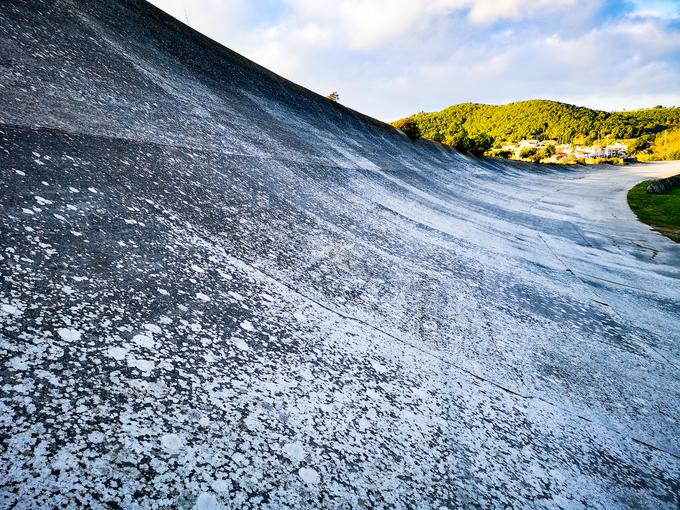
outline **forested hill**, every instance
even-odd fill
[[[680,126],[680,108],[667,108],[659,107],[641,110],[618,112],[608,112],[547,100],[531,100],[501,105],[494,105],[467,103],[455,105],[438,112],[416,114],[411,117],[418,125],[424,138],[435,139],[439,136],[445,136],[447,132],[459,130],[461,125],[470,136],[482,133],[490,135],[497,141],[517,141],[527,138],[554,139],[563,142],[570,142],[577,138],[595,139],[609,135],[619,139],[634,138],[647,134],[658,133],[668,128]]]

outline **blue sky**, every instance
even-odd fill
[[[418,111],[434,111],[459,102],[501,103],[532,98],[552,99],[609,110],[647,107],[659,104],[680,106],[680,0],[333,0],[151,0],[156,5],[219,42],[291,80],[325,95],[338,90],[341,103],[383,120],[393,120]]]

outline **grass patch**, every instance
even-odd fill
[[[645,181],[633,187],[628,193],[627,197],[628,203],[633,212],[637,215],[638,219],[676,242],[680,242],[680,188],[675,188],[666,194],[658,195],[647,193],[646,188],[654,181]]]

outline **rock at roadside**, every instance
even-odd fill
[[[647,193],[654,194],[665,194],[671,191],[673,188],[680,187],[680,174],[666,178],[660,179],[655,181],[646,188]]]

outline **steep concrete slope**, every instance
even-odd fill
[[[680,485],[680,322],[680,249],[638,222],[625,204],[625,190],[646,176],[678,173],[674,165],[559,170],[473,159],[424,141],[414,143],[388,127],[286,81],[206,39],[141,1],[15,0],[0,8],[0,273],[0,507],[241,508],[501,508],[513,507],[678,508]]]

